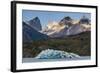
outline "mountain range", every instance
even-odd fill
[[[41,32],[51,37],[60,37],[72,35],[76,35],[83,32],[88,31],[90,31],[91,27],[91,26],[89,21],[90,20],[85,17],[81,18],[76,24],[75,22],[77,21],[75,21],[71,18],[68,16],[64,18],[59,22],[53,22],[48,24],[47,27]]]
[[[73,20],[71,17],[67,16],[68,17],[63,17],[65,18],[61,19],[61,21],[57,22],[52,22],[48,23],[48,24],[45,29],[42,29],[42,26],[39,18],[37,17],[34,18],[26,22],[24,21],[22,22],[23,26],[23,40],[26,41],[38,40],[42,39],[53,38],[62,37],[66,37],[71,35],[75,35],[79,34],[83,32],[91,31],[91,24],[89,19],[84,16],[79,20]]]

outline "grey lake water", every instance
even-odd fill
[[[48,62],[61,61],[67,61],[80,60],[90,60],[91,58],[91,56],[80,56],[80,58],[70,58],[58,59],[43,59],[31,58],[24,58],[22,59],[22,63],[26,63],[39,62]]]

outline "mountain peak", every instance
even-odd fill
[[[67,25],[68,27],[72,25],[72,18],[68,16],[66,17],[65,17],[58,23],[61,25]]]
[[[71,17],[68,16],[63,18],[66,20],[71,21],[72,20]]]
[[[89,18],[85,17],[87,16],[82,16],[79,22],[79,24],[90,24],[90,22]]]
[[[40,20],[38,19],[40,18],[37,17],[33,18],[33,20]]]
[[[42,28],[40,20],[38,17],[36,17],[28,21],[29,25],[33,28],[38,31],[42,30]]]

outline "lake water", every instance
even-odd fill
[[[26,63],[39,62],[47,62],[60,61],[67,61],[80,60],[90,60],[92,58],[89,56],[80,56],[80,58],[69,58],[65,59],[67,58],[63,59],[42,59],[30,58],[24,58],[22,59],[22,63]]]

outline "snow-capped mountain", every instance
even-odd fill
[[[76,21],[71,18],[68,16],[64,18],[59,22],[54,22],[48,23],[47,27],[43,30],[42,29],[42,33],[43,33],[51,37],[60,37],[64,36],[62,37],[70,35],[75,35],[81,33],[81,32],[90,31],[91,27],[89,20],[90,19],[88,19],[84,17],[79,20]],[[77,22],[77,23],[76,24],[76,22]]]

